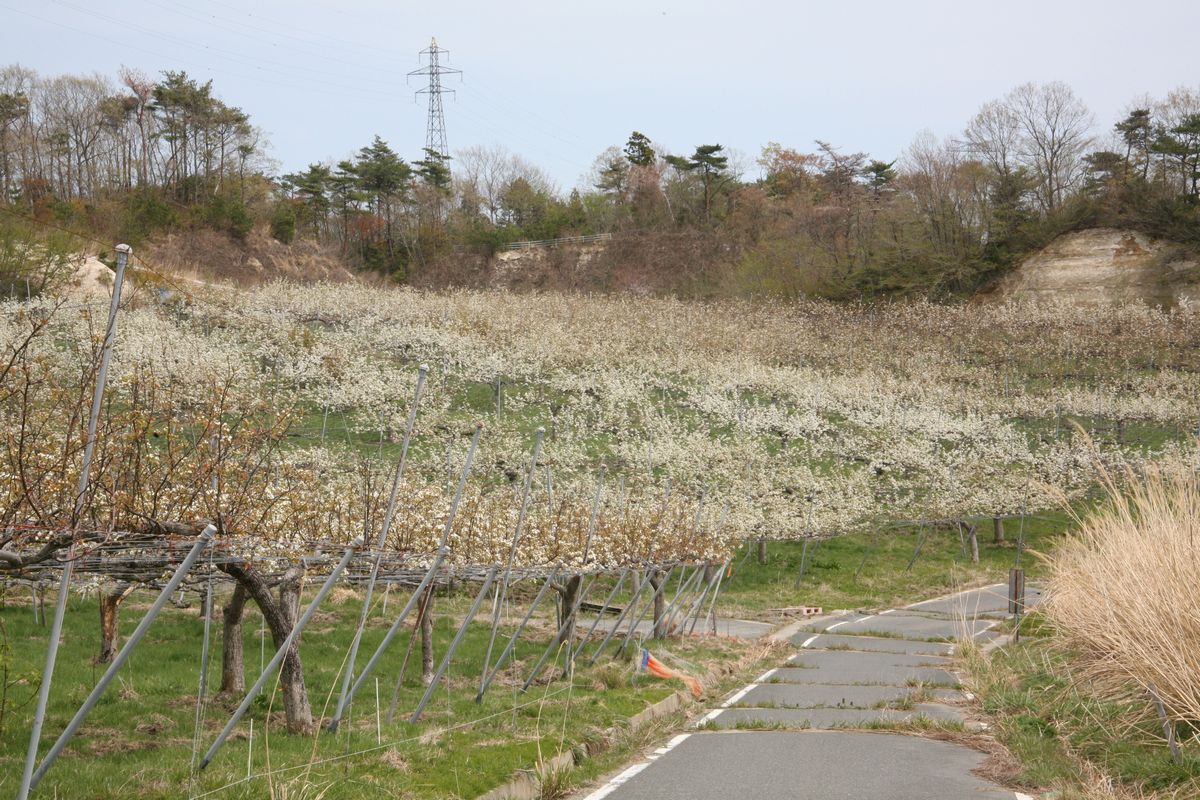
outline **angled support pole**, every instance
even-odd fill
[[[355,667],[358,650],[364,630],[380,568],[385,544],[394,518],[412,433],[414,428],[423,387],[428,373],[428,367],[423,364],[419,367],[413,401],[410,407],[400,453],[394,475],[387,507],[376,545],[376,554],[367,586],[359,619],[351,645],[338,702],[335,709],[334,718],[339,719],[343,716]]]
[[[86,440],[71,524],[77,525],[83,509],[90,478],[90,467],[95,447],[98,419],[103,402],[112,352],[116,341],[117,325],[124,275],[131,249],[127,244],[117,244],[116,249],[117,264],[107,323],[89,418]],[[54,617],[52,622],[47,652],[31,727],[29,743],[17,800],[26,800],[33,784],[33,773],[52,682],[74,566],[74,544],[68,548],[60,579]]]
[[[503,651],[498,657],[490,672],[486,673],[480,689],[475,698],[477,703],[481,702],[485,693],[511,653],[512,653],[521,634],[558,574],[561,565],[556,565],[547,577],[532,603],[529,609]]]
[[[546,661],[556,648],[560,647],[559,640],[571,626],[573,620],[569,614],[567,618],[562,624],[555,635],[539,659],[527,680],[523,684],[521,691],[525,692],[540,673]],[[590,592],[596,581],[594,577],[587,585],[581,589],[576,604],[576,609]],[[570,648],[573,643],[567,642],[565,646]]]
[[[664,611],[664,617],[667,623],[665,627],[669,636],[671,633],[675,617],[682,605],[681,601],[681,597],[691,593],[694,589],[694,585],[698,584],[703,572],[703,567],[698,566],[684,584],[680,588],[671,603]]]
[[[446,652],[438,668],[412,716],[409,721],[414,724],[419,720],[432,696],[449,666],[451,659],[458,648],[495,578],[498,567],[493,565],[489,570],[487,577],[468,613]]]
[[[706,626],[714,635],[716,632],[717,625],[716,623],[715,608],[721,586],[725,575],[728,570],[731,560],[731,558],[725,562],[713,593],[713,595],[706,618]]]
[[[34,789],[80,727],[121,668],[126,662],[147,631],[179,586],[217,530],[211,523],[201,533],[184,559],[119,652],[49,751],[33,775],[29,790]]]
[[[408,616],[416,605],[422,594],[434,578],[449,552],[444,547],[438,554],[404,607],[394,621],[381,642],[349,690],[346,702],[343,706],[343,712],[371,673]],[[341,717],[336,715],[326,724],[326,731],[337,732]]]
[[[648,579],[639,580],[635,570],[634,583],[635,588],[629,603],[615,622],[612,629],[608,631],[587,663],[588,667],[594,664],[609,642],[618,632],[623,622],[630,613],[639,606],[642,592],[649,583]]]
[[[684,627],[688,628],[687,634],[692,634],[698,621],[704,602],[724,573],[725,565],[729,562],[724,562],[717,573],[709,580],[705,582],[703,590],[688,608],[681,621],[681,632]],[[690,618],[691,624],[687,625]]]
[[[654,597],[657,592],[654,588],[649,576],[653,568],[647,567],[647,575],[642,584],[651,586],[650,601],[639,614],[630,617],[631,622],[620,647],[618,649],[618,655],[623,654],[629,645],[639,625],[652,613],[655,604]],[[673,565],[667,572],[663,579],[663,590],[670,579],[670,575]]]
[[[530,466],[527,472],[522,492],[522,499],[515,530],[493,615],[489,641],[482,670],[480,687],[476,700],[480,701],[486,689],[486,685],[491,668],[491,658],[499,625],[501,610],[506,599],[513,566],[528,509],[532,483],[541,449],[545,430],[540,427],[536,430]]]
[[[611,605],[618,592],[624,584],[624,582],[629,572],[629,568],[623,568],[619,575],[618,580],[610,592],[605,601],[596,618],[586,632],[577,648],[575,650],[571,657],[572,664],[578,657],[594,632],[603,616]]]
[[[276,652],[200,762],[199,770],[205,769],[229,735],[253,702],[315,613],[322,601],[332,588],[351,560],[361,542],[355,542],[346,549],[340,561],[328,577],[304,613],[296,623]]]
[[[394,622],[362,672],[346,692],[343,700],[339,701],[340,711],[336,711],[326,726],[327,731],[336,732],[346,708],[351,702],[389,645],[406,617],[415,605],[421,593],[428,585],[448,554],[447,545],[452,528],[466,485],[477,449],[483,427],[481,423],[476,423],[475,429],[446,522],[443,531],[435,561],[401,613]]]

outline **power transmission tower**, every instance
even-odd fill
[[[419,76],[428,76],[428,86],[417,91],[415,95],[428,94],[428,115],[426,149],[447,157],[448,153],[442,98],[443,94],[455,94],[454,90],[443,89],[442,76],[455,74],[461,75],[463,71],[445,66],[441,63],[443,57],[448,61],[449,51],[439,47],[434,37],[429,47],[421,51],[419,55],[428,57],[428,64],[420,69],[408,73],[408,77]]]

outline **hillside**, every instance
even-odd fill
[[[289,244],[284,244],[259,229],[253,230],[241,241],[223,232],[204,228],[174,230],[154,237],[138,249],[138,256],[154,269],[183,277],[248,286],[257,285],[279,279],[286,279],[296,282],[341,282],[362,280],[362,275],[353,269],[338,254],[336,248],[322,245],[312,240],[298,238]]]
[[[1169,307],[1200,300],[1200,259],[1175,244],[1127,229],[1096,228],[1064,234],[1025,260],[1003,278],[991,298],[1003,300],[1063,301],[1085,305],[1097,305],[1116,302],[1138,301]]]

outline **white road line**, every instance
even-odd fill
[[[772,668],[757,678],[753,683],[755,684],[759,684],[767,682],[777,671],[777,668]]]
[[[877,615],[869,615],[856,619],[851,619],[836,623],[826,628],[825,631],[827,633],[843,625],[852,623],[863,622]]]
[[[890,609],[880,612],[880,615],[883,615],[892,613],[897,609]]]
[[[613,778],[602,787],[585,798],[585,800],[601,800],[609,795],[623,784],[650,765],[650,761],[631,766]]]
[[[1034,798],[1029,795],[1019,792],[1014,792],[1015,800],[1034,800]]]
[[[727,700],[721,704],[721,708],[728,708],[737,702],[758,685],[754,683],[751,683],[736,693]]]
[[[801,644],[801,648],[806,648],[813,642],[820,637],[821,633],[810,637]]]
[[[984,628],[973,634],[972,638],[975,638],[989,631],[993,627],[997,624],[997,621],[990,621]]]
[[[914,609],[927,604],[939,602],[972,592],[983,591],[999,587],[1006,587],[1005,583],[998,583],[972,589],[961,590],[940,596],[904,606],[905,609]]]
[[[720,708],[717,708],[710,711],[695,724],[695,727],[701,727],[707,723],[716,719],[724,710]]]

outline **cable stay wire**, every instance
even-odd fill
[[[577,146],[581,144],[578,139],[567,139],[540,125],[535,124],[519,110],[515,110],[511,107],[507,107],[489,98],[483,93],[475,89],[464,82],[463,87],[464,92],[512,120],[549,139],[555,140],[569,146]]]
[[[241,79],[304,92],[308,94],[319,94],[343,98],[349,94],[355,95],[364,100],[380,100],[382,95],[362,91],[352,87],[344,87],[336,90],[318,85],[282,81],[266,76],[249,74],[195,60],[176,54],[163,53],[134,43],[122,42],[123,50],[136,52],[162,59],[170,63],[186,65],[213,73]],[[34,14],[22,9],[0,4],[0,9],[11,11],[53,26],[72,31],[90,38],[95,38],[95,31],[90,31],[65,23]],[[394,102],[396,98],[389,95],[388,100]]]
[[[274,32],[237,23],[222,23],[222,19],[215,14],[191,13],[177,4],[165,4],[156,0],[142,0],[150,5],[178,16],[234,35],[243,37],[253,42],[255,47],[262,48],[264,43],[269,43],[273,47],[280,47],[281,43],[265,41],[263,35],[275,36]],[[312,50],[306,50],[284,43],[281,48],[290,55],[300,55],[317,62],[332,61],[352,67],[358,70],[374,73],[381,71],[378,64],[368,64],[364,61],[349,61],[330,54],[328,48],[319,53]],[[240,28],[250,28],[256,32],[248,32]],[[304,42],[309,45],[315,42]]]
[[[157,39],[175,43],[185,47],[201,49],[220,58],[224,58],[241,65],[285,76],[294,75],[298,72],[312,73],[313,77],[304,79],[325,83],[336,88],[344,88],[347,83],[355,84],[365,81],[378,84],[380,90],[390,90],[392,85],[384,81],[357,76],[340,74],[300,64],[292,64],[254,56],[217,46],[204,44],[173,34],[160,31],[135,22],[125,20],[62,0],[52,0],[55,4],[79,14],[84,14],[119,27],[123,30],[135,30]]]
[[[361,42],[349,40],[333,36],[327,31],[315,32],[275,18],[268,18],[250,11],[244,6],[238,6],[219,0],[206,0],[211,4],[223,7],[263,22],[271,27],[271,29],[255,28],[265,32],[278,33],[275,28],[287,28],[310,37],[304,41],[320,44],[323,48],[330,42],[337,42],[361,50],[374,50],[380,53],[400,58],[394,50]]]
[[[529,108],[489,83],[486,79],[471,75],[471,82],[486,90],[478,93],[483,98],[494,97],[528,117],[537,119],[549,127],[558,129],[560,133],[573,139],[572,143],[579,143],[574,138],[577,130],[560,124]],[[463,83],[468,85],[467,91],[471,94],[474,90],[465,79]]]

